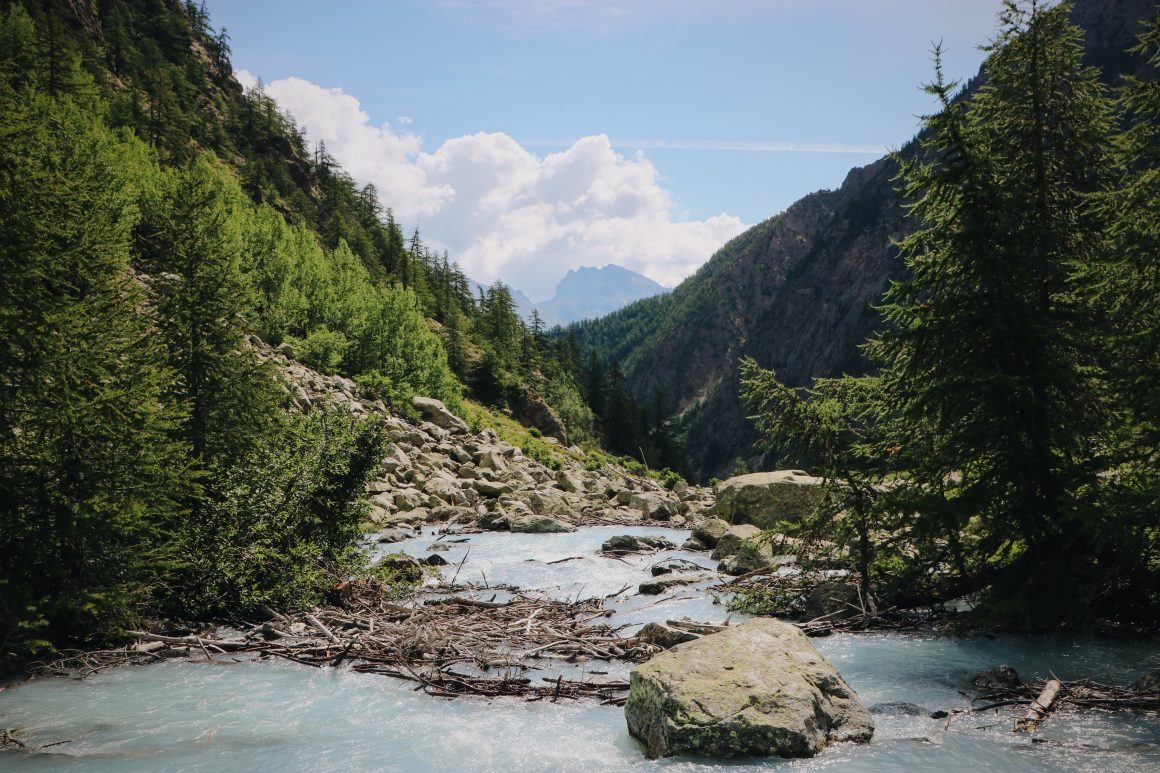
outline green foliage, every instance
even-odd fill
[[[115,137],[70,99],[10,95],[0,99],[5,136],[0,149],[0,331],[0,655],[25,653],[62,640],[92,640],[133,621],[148,593],[152,567],[165,556],[155,539],[167,521],[178,516],[185,483],[182,454],[172,438],[176,423],[183,419],[183,405],[164,405],[161,397],[173,377],[140,309],[146,301],[129,268],[131,232],[139,214],[134,200],[138,182],[133,165],[142,155],[134,142]],[[7,18],[22,24],[15,8]]]
[[[293,347],[297,358],[305,364],[321,372],[332,374],[338,370],[351,343],[341,331],[332,331],[324,326],[313,330],[302,340],[291,338],[286,339]]]
[[[981,518],[984,553],[1003,552],[1022,542],[1028,548],[1013,569],[1021,577],[991,587],[1027,596],[1059,599],[1060,584],[1074,585],[1073,561],[1082,561],[1100,527],[1083,495],[1095,482],[1103,418],[1090,343],[1096,325],[1078,299],[1071,280],[1076,266],[1092,261],[1101,247],[1103,224],[1088,202],[1109,178],[1111,110],[1094,71],[1081,65],[1079,31],[1067,19],[1067,7],[1026,10],[1012,3],[1001,14],[1002,30],[986,66],[988,80],[966,104],[951,102],[952,85],[938,79],[930,88],[944,110],[928,120],[927,157],[902,163],[902,178],[920,229],[900,244],[911,277],[888,290],[884,308],[889,327],[869,349],[882,362],[893,409],[906,419],[895,442],[905,450],[923,452],[913,480],[920,497],[941,490],[951,475],[959,481],[946,506],[960,525],[973,515]],[[1070,587],[1067,612],[1082,613],[1084,588]]]
[[[181,522],[175,536],[183,561],[174,578],[172,592],[166,603],[178,614],[205,618],[248,613],[264,605],[285,608],[318,603],[327,587],[364,567],[364,558],[354,547],[367,514],[366,487],[377,470],[386,438],[382,428],[369,420],[361,421],[340,410],[319,410],[305,416],[289,415],[280,421],[277,429],[234,465],[212,469],[201,518]]]
[[[826,479],[828,500],[795,531],[814,560],[837,561],[860,572],[864,586],[895,603],[921,603],[978,591],[989,619],[1020,626],[1106,615],[1140,620],[1157,615],[1160,586],[1156,520],[1155,348],[1157,154],[1156,26],[1150,27],[1138,52],[1151,57],[1151,68],[1124,87],[1124,129],[1116,135],[1111,102],[1092,69],[1082,66],[1079,31],[1068,20],[1068,6],[1005,4],[983,84],[970,98],[956,99],[936,60],[936,81],[928,88],[941,110],[926,119],[921,156],[897,159],[917,230],[899,244],[909,275],[890,287],[882,308],[888,325],[866,348],[882,369],[878,377],[817,379],[809,389],[790,389],[751,362],[745,365],[744,395],[770,448],[783,457],[805,462]],[[778,599],[751,598],[748,606],[778,604]]]

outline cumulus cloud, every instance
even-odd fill
[[[539,156],[504,133],[481,133],[452,138],[432,152],[425,152],[420,134],[373,123],[356,98],[339,89],[325,88],[296,77],[266,83],[265,91],[294,116],[314,141],[322,140],[335,159],[361,183],[374,183],[384,204],[393,207],[398,219],[407,225],[419,224],[426,242],[447,249],[470,276],[485,283],[500,278],[538,300],[547,298],[566,270],[580,266],[616,263],[634,269],[664,284],[675,285],[707,259],[722,244],[747,226],[738,218],[724,213],[704,220],[680,219],[671,194],[659,184],[656,169],[642,153],[629,157],[616,152],[605,134],[580,138],[560,152]]]

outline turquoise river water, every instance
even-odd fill
[[[414,686],[377,675],[302,667],[283,662],[175,662],[107,670],[86,680],[50,679],[16,685],[0,691],[0,728],[16,728],[29,747],[65,742],[34,752],[0,752],[0,771],[226,771],[230,770],[393,771],[703,771],[717,768],[856,771],[1160,771],[1160,719],[1129,714],[1056,712],[1034,737],[1014,736],[1007,709],[957,718],[947,729],[928,713],[968,705],[961,686],[974,672],[1006,662],[1027,679],[1053,672],[1063,679],[1087,677],[1110,683],[1129,683],[1145,670],[1160,669],[1160,648],[1155,643],[1063,638],[868,634],[834,636],[813,640],[868,705],[905,702],[922,708],[917,716],[897,711],[877,714],[875,740],[864,746],[839,745],[810,760],[739,762],[685,758],[649,761],[628,734],[621,709],[590,704],[432,698],[413,691]],[[661,599],[630,595],[654,562],[677,555],[710,566],[705,555],[679,552],[617,561],[597,556],[600,543],[614,533],[660,534],[680,543],[688,533],[661,529],[615,527],[555,535],[481,534],[451,548],[444,577],[459,571],[459,581],[518,585],[560,598],[604,595],[631,586],[613,602],[613,626],[684,617],[705,622],[722,622],[729,613],[698,588],[677,589]],[[388,547],[424,556],[433,535]],[[570,676],[588,669],[624,674],[628,667],[593,663],[571,667]]]

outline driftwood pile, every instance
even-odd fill
[[[1053,677],[1000,690],[973,699],[972,703],[986,703],[981,706],[937,712],[932,717],[946,720],[944,729],[948,728],[953,720],[960,717],[980,715],[984,712],[1006,708],[1027,706],[1026,711],[1018,710],[1011,729],[1017,733],[1033,732],[1046,720],[1051,712],[1064,708],[1160,713],[1160,692],[1129,687],[1110,686],[1088,679],[1067,682]],[[980,729],[995,725],[983,725]]]
[[[1053,677],[1047,680],[1041,680],[981,696],[977,701],[990,701],[987,705],[971,709],[975,713],[1010,705],[1025,705],[1029,707],[1026,715],[1017,721],[1016,730],[1023,731],[1034,730],[1050,711],[1065,706],[1111,710],[1160,711],[1160,693],[1143,691],[1130,687],[1120,687],[1103,684],[1090,679],[1065,681]]]
[[[747,593],[768,599],[771,608],[760,610],[759,614],[773,614],[786,617],[810,637],[822,637],[837,633],[876,631],[900,631],[932,628],[946,616],[936,609],[902,609],[895,607],[879,610],[874,602],[859,590],[857,600],[838,596],[829,601],[841,608],[831,612],[803,620],[796,606],[817,588],[832,582],[821,573],[809,572],[781,576],[762,569],[714,586],[713,590],[719,593]]]
[[[436,696],[522,696],[531,700],[589,697],[616,704],[623,702],[629,684],[622,680],[576,679],[537,677],[534,672],[548,670],[545,660],[567,663],[590,661],[643,661],[663,648],[639,638],[621,636],[603,621],[609,614],[601,598],[566,601],[538,598],[516,592],[508,600],[482,600],[461,595],[400,605],[377,582],[361,581],[341,585],[339,604],[290,616],[272,612],[265,622],[248,625],[240,635],[169,636],[147,632],[128,632],[140,642],[129,650],[119,651],[125,663],[141,657],[154,659],[200,653],[211,660],[236,653],[252,653],[261,658],[281,658],[308,666],[335,667],[348,663],[356,671],[382,674],[417,683],[417,688]],[[56,669],[79,666],[83,675],[112,662],[57,664]]]

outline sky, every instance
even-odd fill
[[[965,80],[975,73],[984,56],[977,48],[993,34],[999,0],[383,0],[343,0],[324,5],[303,0],[208,0],[212,23],[228,30],[234,66],[245,86],[258,82],[361,183],[372,183],[407,231],[418,227],[426,244],[449,253],[473,279],[487,283],[499,278],[540,302],[570,268],[618,263],[671,287],[693,272],[729,239],[815,190],[839,187],[850,168],[865,165],[910,139],[933,104],[919,87],[932,76],[932,45],[941,41],[947,78]]]

